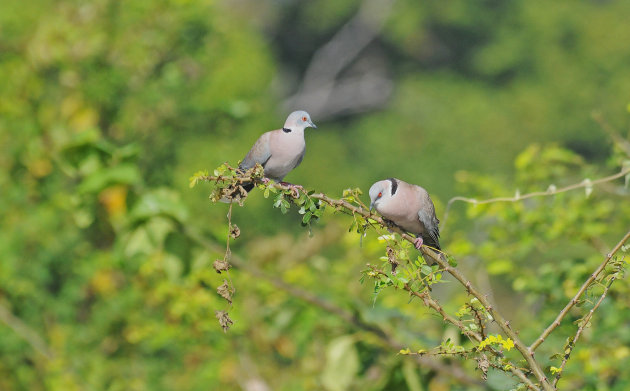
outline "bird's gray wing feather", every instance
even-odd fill
[[[421,209],[418,213],[418,217],[421,223],[423,224],[428,235],[435,245],[436,248],[440,249],[439,242],[439,221],[435,215],[434,209],[426,207]]]
[[[246,170],[252,168],[258,163],[264,167],[271,157],[270,142],[270,132],[266,132],[258,138],[239,166],[239,168]]]

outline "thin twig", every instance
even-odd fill
[[[405,284],[404,288],[412,295],[416,296],[423,300],[423,302],[426,306],[431,308],[440,314],[443,318],[443,320],[454,325],[460,329],[462,333],[471,339],[477,342],[481,342],[483,338],[480,334],[466,328],[466,327],[462,322],[448,314],[444,310],[438,302],[431,298],[429,294],[425,292],[419,293],[412,290],[408,284]]]
[[[569,358],[571,353],[578,341],[583,331],[590,321],[595,311],[600,305],[606,296],[609,289],[615,279],[614,275],[605,287],[603,292],[598,301],[584,318],[581,325],[579,326],[575,336],[567,348],[558,372],[552,384],[554,388],[557,388],[557,384],[560,379],[565,366]]]
[[[630,231],[628,231],[612,250],[611,252],[606,255],[605,259],[589,277],[583,284],[575,295],[560,312],[556,318],[528,348],[532,355],[539,345],[543,343],[546,338],[550,335],[553,330],[559,326],[564,318],[572,307],[577,304],[579,299],[592,283],[604,269],[612,258],[630,237]]]
[[[34,350],[49,359],[52,359],[54,355],[52,351],[41,336],[38,333],[17,317],[7,308],[4,305],[0,304],[0,320],[15,332],[20,337],[33,347]]]
[[[499,197],[482,200],[459,196],[451,198],[448,202],[442,222],[442,226],[444,226],[448,217],[451,206],[454,202],[459,201],[479,205],[500,202],[516,202],[535,197],[554,195],[577,189],[591,187],[595,185],[615,180],[624,176],[630,174],[630,167],[626,168],[623,168],[619,173],[595,180],[584,179],[581,182],[557,189],[555,189],[553,185],[550,185],[546,191],[539,191],[521,195],[516,195],[512,197]]]
[[[486,338],[485,327],[483,320],[478,310],[471,305],[469,305],[469,307],[474,314],[475,318],[476,321],[480,330],[481,337],[484,339]]]
[[[441,315],[444,320],[458,327],[463,334],[480,343],[485,338],[480,334],[466,328],[462,322],[446,313],[437,301],[431,298],[428,292],[419,293],[412,290],[408,283],[403,286],[409,293],[422,299],[425,305],[433,309]],[[510,371],[526,384],[530,389],[539,390],[527,377],[524,373],[513,364],[509,362],[510,366]],[[498,351],[491,349],[492,353],[500,357],[502,356]]]

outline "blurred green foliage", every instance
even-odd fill
[[[357,11],[359,1],[332,0],[273,2],[184,0],[4,1],[0,2],[0,254],[0,322],[0,390],[312,390],[459,390],[480,388],[422,366],[337,315],[290,294],[245,267],[229,271],[236,290],[229,313],[235,324],[224,334],[214,314],[227,306],[216,290],[224,281],[210,266],[223,252],[227,233],[226,206],[209,204],[203,185],[188,190],[190,173],[239,160],[260,133],[280,126],[286,114],[280,110],[281,95],[293,90],[312,56]],[[546,189],[616,173],[629,157],[613,147],[590,115],[596,109],[627,137],[630,75],[627,71],[630,3],[622,1],[418,2],[399,0],[377,40],[366,49],[386,64],[396,90],[386,107],[364,114],[330,119],[307,133],[308,150],[303,164],[286,179],[341,197],[342,188],[367,187],[374,181],[391,175],[425,186],[433,195],[440,213],[454,192],[480,198]],[[523,202],[456,206],[443,227],[443,246],[505,312],[525,341],[533,341],[630,226],[628,191],[620,180],[595,187],[588,197],[582,190]],[[374,294],[372,285],[358,282],[366,263],[378,261],[385,251],[373,234],[363,239],[346,229],[352,222],[343,215],[327,214],[314,225],[311,239],[296,210],[282,215],[256,190],[243,208],[235,208],[232,219],[243,231],[231,250],[247,264],[310,292],[381,328],[412,349],[428,349],[460,335],[399,291],[387,289]],[[627,281],[617,281],[575,350],[559,384],[566,389],[623,390],[630,388],[630,307]],[[547,368],[560,364],[547,356],[561,352],[577,321],[590,307],[602,287],[594,287],[588,298],[541,347],[537,356]],[[447,311],[454,315],[467,295],[452,284],[441,284],[435,288]],[[491,371],[488,382],[490,389],[510,389],[517,381]],[[460,363],[476,380],[475,363]],[[202,232],[204,242],[190,232]]]

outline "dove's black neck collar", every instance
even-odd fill
[[[282,128],[283,132],[288,133],[290,133],[292,130],[289,128],[283,128],[285,127]]]
[[[392,185],[391,190],[391,195],[393,196],[396,192],[398,187],[398,183],[396,179],[394,178],[388,178]]]

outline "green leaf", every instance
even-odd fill
[[[189,184],[190,188],[193,188],[201,179],[201,177],[205,176],[209,175],[208,174],[207,170],[201,170],[203,171],[198,171],[192,175],[189,179],[190,183]]]
[[[283,199],[284,195],[283,193],[279,193],[275,198],[274,200],[274,204],[273,206],[277,208],[281,206]]]

